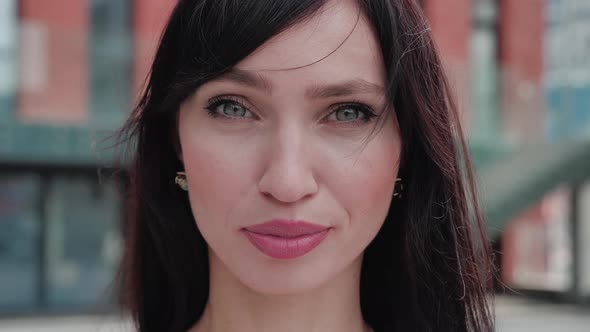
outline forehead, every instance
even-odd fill
[[[306,81],[319,81],[326,82],[334,80],[361,79],[377,84],[383,85],[385,72],[380,48],[370,24],[358,6],[355,1],[330,1],[311,17],[293,26],[287,30],[270,39],[254,52],[237,64],[236,68],[247,71],[255,71],[268,78],[271,83],[280,83],[282,78],[286,82],[296,82],[300,84]]]

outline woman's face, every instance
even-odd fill
[[[181,105],[178,121],[181,155],[187,175],[190,204],[199,229],[208,245],[211,265],[221,266],[247,287],[267,294],[286,294],[317,287],[359,267],[363,251],[380,229],[389,208],[397,174],[401,142],[393,112],[384,119],[384,125],[374,132],[378,116],[384,105],[385,68],[377,41],[366,19],[362,16],[353,1],[338,1],[327,5],[315,16],[276,36],[235,66],[232,72],[203,85]],[[300,225],[302,221],[324,228],[313,231]],[[279,221],[267,227],[255,228],[251,226],[275,220]],[[306,66],[290,70],[283,69]]]

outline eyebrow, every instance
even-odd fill
[[[384,89],[381,85],[370,82],[363,79],[358,78],[335,84],[326,84],[314,85],[307,89],[305,94],[308,99],[317,99],[335,97],[358,94],[384,94]],[[235,68],[234,68],[214,80],[217,81],[230,81],[262,90],[268,93],[272,93],[272,84],[266,78],[259,74]]]

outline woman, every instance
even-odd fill
[[[131,172],[135,198],[127,234],[127,246],[122,268],[124,299],[140,331],[339,331],[492,331],[493,321],[488,304],[489,259],[469,163],[455,108],[424,17],[414,0],[319,1],[315,0],[180,0],[171,15],[155,57],[146,90],[125,131],[138,149]]]

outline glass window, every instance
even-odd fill
[[[498,135],[497,74],[497,64],[496,60],[497,48],[496,37],[496,4],[494,0],[476,0],[474,3],[474,26],[471,38],[471,45],[472,101],[473,120],[470,140],[475,143],[487,145],[498,141]]]
[[[40,180],[37,175],[29,174],[25,175],[0,175],[0,307],[1,311],[25,307],[29,307],[36,303],[39,290],[37,275],[39,264],[39,220]]]
[[[0,1],[0,122],[11,118],[14,111],[14,98],[16,83],[16,4],[16,0]]]
[[[545,99],[547,107],[546,136],[549,141],[580,138],[590,138],[590,113],[587,108],[590,103],[590,23],[590,3],[586,1],[564,1],[548,0],[547,5],[546,23],[544,35],[546,41],[544,53],[545,61]]]
[[[88,306],[93,307],[107,303],[113,295],[108,289],[113,280],[121,249],[121,240],[118,226],[120,197],[114,184],[98,184],[94,177],[59,175],[50,180],[47,196],[47,235],[45,257],[47,263],[48,305],[54,307]]]
[[[112,124],[119,124],[130,107],[131,85],[131,56],[132,52],[130,1],[112,0],[92,0],[90,8],[90,35],[91,93],[90,106],[93,125]]]

